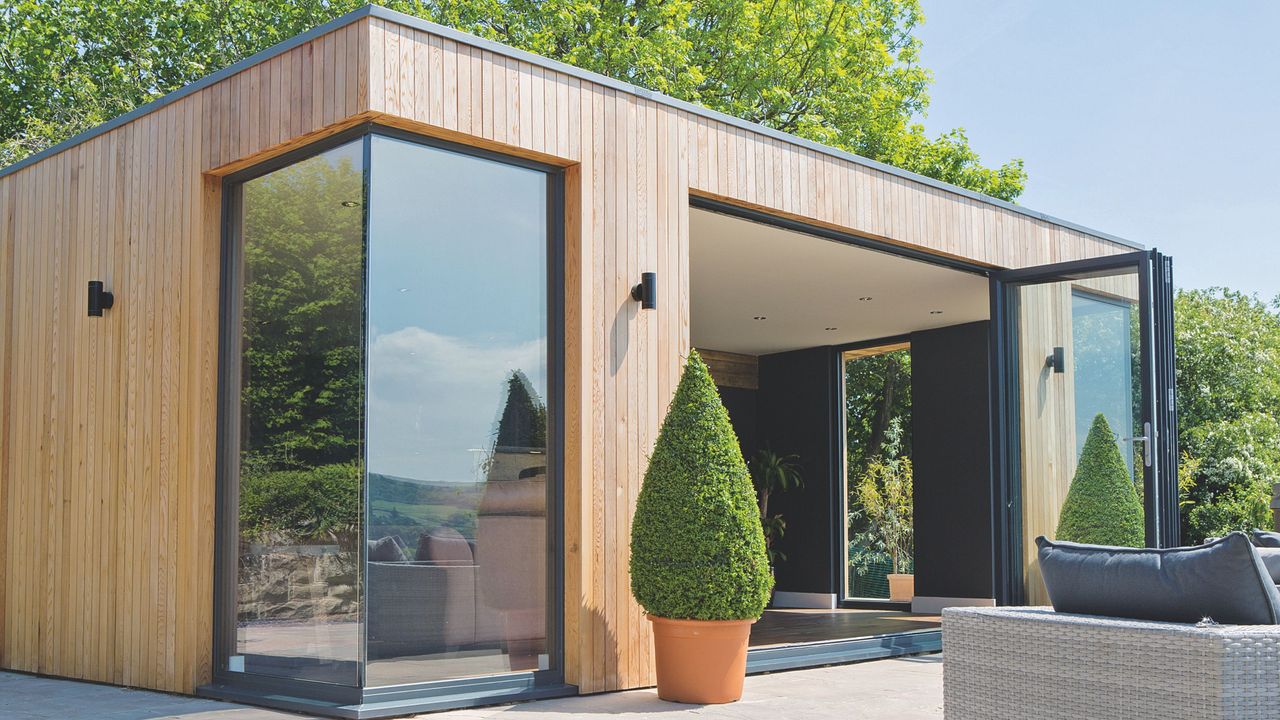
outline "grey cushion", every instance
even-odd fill
[[[1255,548],[1244,533],[1237,532],[1202,546],[1166,549],[1122,548],[1049,541],[1043,537],[1037,538],[1039,564],[1054,610],[1061,612],[1162,621],[1192,623],[1208,618],[1222,624],[1280,624],[1280,595]]]
[[[1265,547],[1280,548],[1280,533],[1256,529],[1252,533],[1252,540],[1255,545],[1259,547]]]
[[[1274,583],[1280,584],[1280,547],[1257,547],[1256,549],[1263,563],[1266,570]]]

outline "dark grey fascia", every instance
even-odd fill
[[[0,170],[0,178],[113,129],[218,82],[245,69],[281,54],[323,35],[367,17],[376,18],[436,35],[655,102],[699,117],[703,117],[918,183],[1131,248],[1144,249],[1142,244],[1024,207],[754,123],[647,89],[425,20],[376,5],[366,5],[306,32],[277,44],[204,78]]]

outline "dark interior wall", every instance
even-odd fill
[[[752,389],[717,386],[718,393],[729,414],[731,422],[738,437],[743,456],[749,461],[758,448],[757,441],[757,391]]]
[[[913,450],[915,513],[915,593],[922,597],[994,598],[990,450],[989,323],[984,321],[911,334],[913,401]]]
[[[805,483],[804,487],[770,498],[770,513],[781,513],[786,522],[786,532],[777,545],[788,558],[776,568],[778,590],[792,592],[837,593],[837,560],[835,556],[835,505],[837,473],[834,466],[836,455],[834,443],[839,399],[837,354],[829,346],[762,356],[759,360],[759,389],[757,393],[757,436],[760,446],[781,454],[797,454]]]

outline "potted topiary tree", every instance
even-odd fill
[[[1056,536],[1060,540],[1092,544],[1132,547],[1142,547],[1145,543],[1143,507],[1115,440],[1115,436],[1104,415],[1099,413],[1094,420],[1081,453],[1080,460],[1060,513]]]
[[[637,501],[632,529],[630,567],[632,593],[653,623],[658,695],[664,700],[699,704],[733,702],[741,697],[750,625],[761,616],[773,587],[754,490],[739,444],[706,365],[693,350],[662,426]]]

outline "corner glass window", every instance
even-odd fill
[[[553,174],[541,168],[377,132],[229,185],[231,211],[224,392],[224,512],[235,517],[224,528],[218,671],[224,678],[245,674],[360,688],[409,685],[502,675],[556,682],[558,609],[554,452],[549,299]]]

